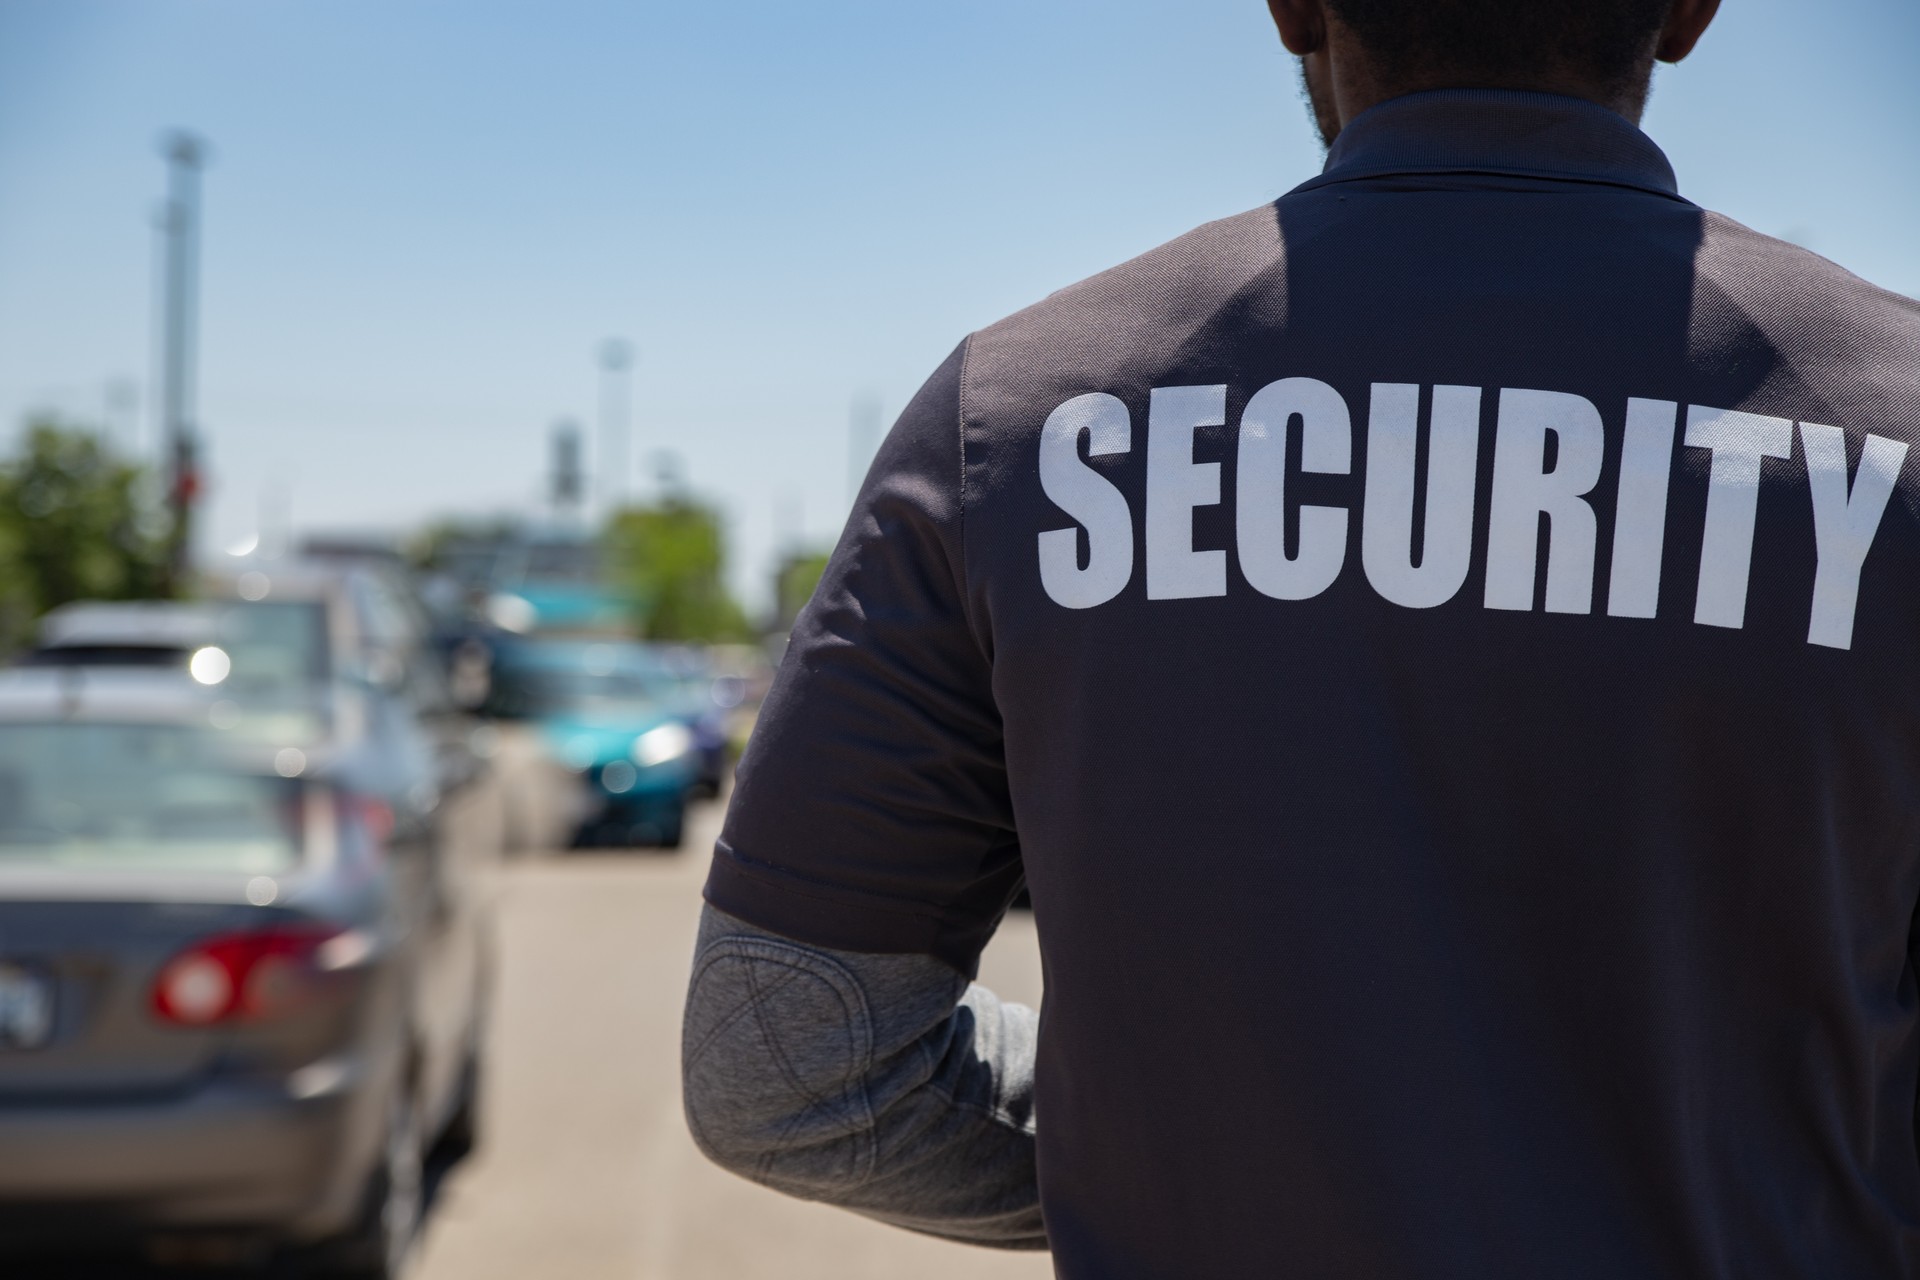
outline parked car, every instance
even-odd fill
[[[223,694],[176,672],[78,665],[0,672],[0,1153],[0,1240],[62,1246],[117,1238],[226,1243],[239,1250],[300,1247],[340,1274],[388,1280],[403,1268],[420,1206],[422,1155],[435,1140],[464,1145],[473,1139],[490,963],[485,888],[471,853],[482,845],[460,826],[461,795],[445,789],[425,752],[409,758],[376,732],[283,743],[224,725]]]
[[[674,849],[682,843],[687,796],[699,778],[701,760],[695,735],[677,703],[678,687],[652,651],[634,643],[528,640],[505,647],[496,655],[490,712],[503,718],[536,721],[549,753],[580,778],[573,824],[578,842],[650,843]]]
[[[194,653],[216,643],[220,632],[218,615],[210,609],[173,601],[104,602],[86,600],[57,607],[40,619],[35,647],[21,658],[22,665],[78,666],[82,665],[137,666],[188,670]]]
[[[718,670],[708,649],[694,645],[647,645],[636,661],[643,664],[651,657],[664,703],[679,717],[693,735],[698,766],[693,785],[694,795],[717,796],[722,792],[733,758],[732,719],[744,696],[743,682],[736,676]]]

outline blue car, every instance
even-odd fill
[[[693,794],[714,798],[721,794],[732,763],[731,715],[743,698],[742,682],[736,677],[716,675],[708,650],[691,645],[648,645],[647,651],[657,665],[657,679],[664,699],[692,732],[699,763]]]
[[[651,844],[674,849],[682,843],[687,796],[701,777],[701,758],[697,742],[653,653],[632,642],[533,641],[514,643],[496,656],[490,710],[500,717],[535,721],[548,751],[580,778],[575,843]]]

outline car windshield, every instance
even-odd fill
[[[284,870],[300,856],[298,783],[242,772],[223,761],[218,733],[190,726],[120,725],[70,722],[49,724],[0,723],[0,865],[32,862],[66,866],[252,872]]]
[[[529,698],[536,710],[544,712],[638,710],[651,708],[666,700],[672,687],[659,678],[631,672],[597,674],[585,671],[548,670],[525,673],[523,677]]]

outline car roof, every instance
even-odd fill
[[[86,602],[61,605],[41,619],[37,642],[42,649],[92,647],[190,649],[213,642],[218,624],[212,611],[200,605],[176,601]]]

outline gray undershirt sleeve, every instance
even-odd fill
[[[683,1029],[683,1082],[687,1121],[697,1144],[710,1159],[745,1178],[797,1197],[837,1205],[910,1230],[976,1244],[1017,1249],[1046,1249],[1035,1171],[1032,1097],[1037,1014],[1025,1006],[1005,1002],[930,956],[844,952],[797,943],[706,907],[704,911]]]

